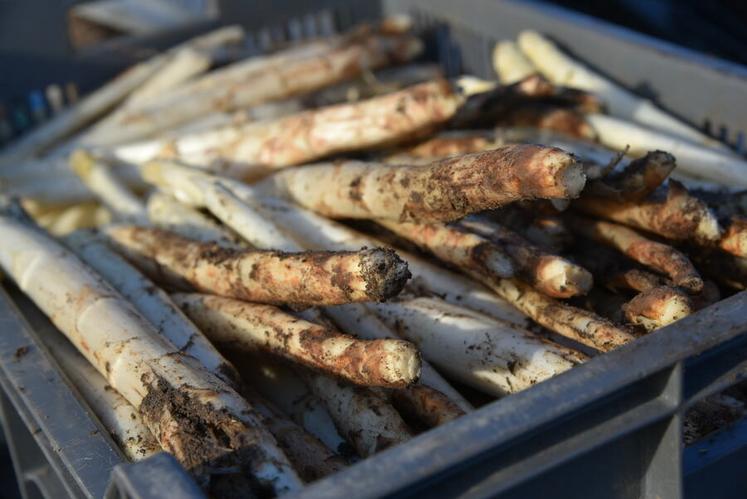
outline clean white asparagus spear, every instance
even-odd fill
[[[143,421],[141,416],[135,408],[109,385],[104,377],[87,361],[63,335],[50,328],[42,328],[36,332],[72,383],[78,390],[86,402],[126,455],[132,461],[139,461],[147,458],[161,450],[160,445]]]
[[[584,358],[581,354],[557,345],[543,341],[528,331],[465,310],[440,301],[427,298],[417,298],[409,300],[397,300],[374,305],[381,313],[382,317],[404,337],[416,343],[426,358],[455,378],[475,388],[496,396],[501,396],[522,390],[571,368]]]
[[[583,169],[573,156],[559,149],[526,144],[504,146],[495,150],[447,158],[424,166],[391,165],[353,161],[312,165],[277,172],[262,183],[261,187],[294,201],[325,216],[347,218],[389,219],[399,221],[451,221],[474,212],[495,208],[522,199],[565,199],[577,197],[586,183]]]
[[[733,186],[747,187],[747,161],[733,155],[727,154],[664,132],[658,132],[639,124],[610,116],[592,114],[586,116],[587,121],[596,131],[602,144],[613,149],[622,150],[629,146],[628,153],[634,156],[642,156],[649,151],[664,150],[676,157],[677,165],[674,176],[678,171],[693,177]]]
[[[213,242],[222,246],[233,247],[239,241],[231,231],[215,222],[197,210],[180,202],[174,198],[161,192],[154,191],[147,200],[147,212],[150,223],[160,228],[168,230],[187,238],[205,242]]]
[[[604,100],[611,114],[649,126],[684,138],[690,141],[710,147],[728,151],[725,145],[713,139],[655,106],[652,102],[639,96],[595,72],[588,67],[560,51],[555,44],[537,32],[524,30],[518,37],[518,43],[522,51],[541,72],[545,76],[555,84],[583,89],[598,95]],[[669,151],[679,157],[676,152]],[[659,147],[666,150],[670,148]]]
[[[103,237],[88,231],[78,231],[65,238],[65,242],[82,260],[104,278],[125,298],[165,337],[180,351],[195,358],[208,370],[235,388],[238,384],[239,377],[234,368],[215,348],[203,334],[172,301],[169,296],[107,245]]]
[[[273,306],[249,303],[211,295],[179,293],[172,295],[173,299],[212,341],[251,351],[261,350],[268,351],[309,367],[346,380],[357,385],[391,387],[403,387],[416,381],[420,373],[420,359],[417,350],[408,342],[397,339],[362,340],[295,317]]]
[[[263,486],[280,493],[300,489],[301,482],[269,433],[261,425],[259,417],[243,399],[224,383],[175,350],[124,298],[63,247],[15,215],[11,204],[0,217],[0,237],[5,241],[0,251],[0,266],[86,357],[119,393],[138,409],[144,420],[164,449],[170,452],[206,486],[230,472],[235,480],[243,476],[235,469],[245,469]],[[194,433],[194,424],[206,428],[199,435]]]
[[[145,204],[125,186],[120,181],[113,172],[111,165],[95,158],[85,150],[77,150],[70,156],[70,164],[72,169],[101,202],[111,211],[116,220],[134,223],[147,223],[147,214]]]
[[[309,372],[303,377],[311,389],[325,404],[339,431],[354,448],[361,457],[367,457],[387,448],[409,440],[413,435],[401,417],[383,396],[373,391],[356,387],[319,373]]]
[[[536,68],[526,57],[521,51],[516,43],[510,40],[505,40],[497,43],[494,48],[492,56],[493,68],[498,77],[500,82],[505,85],[511,84],[521,80],[537,72]]]
[[[280,251],[247,250],[224,248],[217,245],[187,239],[160,229],[134,226],[113,226],[106,229],[107,235],[128,258],[144,271],[157,279],[180,289],[193,288],[222,296],[261,303],[282,304],[331,305],[354,302],[386,300],[399,293],[410,276],[406,263],[399,258],[393,250],[380,248],[362,250],[355,252],[319,252],[287,253]]]

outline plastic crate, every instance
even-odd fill
[[[681,436],[683,414],[693,402],[744,379],[747,361],[747,293],[740,293],[663,329],[522,392],[494,402],[458,420],[428,432],[307,487],[296,496],[333,498],[398,496],[533,497],[677,498],[742,497],[747,489],[747,475],[741,471],[747,452],[747,422],[684,449]],[[548,33],[573,52],[615,79],[655,97],[661,105],[706,130],[715,130],[739,148],[747,122],[740,104],[747,101],[747,70],[555,7],[511,1],[472,0],[464,3],[444,0],[316,1],[277,0],[267,5],[223,1],[224,21],[245,23],[255,41],[299,37],[330,26],[338,31],[358,22],[391,13],[409,12],[429,35],[428,53],[454,74],[463,71],[490,77],[490,51],[495,40],[513,36],[529,27]],[[27,488],[25,497],[100,496],[107,490],[107,497],[202,497],[184,471],[164,454],[136,464],[125,464],[121,454],[68,385],[34,335],[34,329],[51,326],[29,302],[12,290],[0,293],[0,381],[6,394],[3,399],[4,426],[12,448],[17,473]]]

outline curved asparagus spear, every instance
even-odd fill
[[[107,229],[108,236],[144,271],[181,288],[188,284],[200,290],[224,296],[262,303],[285,303],[315,305],[326,305],[361,301],[384,300],[398,294],[410,276],[406,264],[391,250],[377,249],[335,253],[329,252],[286,253],[269,251],[236,250],[191,240],[159,229],[130,226],[115,226]]]
[[[666,152],[657,150],[649,152],[643,157],[636,159],[625,165],[619,173],[614,173],[601,180],[590,182],[584,194],[614,199],[620,201],[642,201],[659,188],[669,176],[676,167],[675,157]]]
[[[665,199],[656,198],[640,201],[617,201],[613,199],[584,195],[573,204],[578,208],[588,214],[651,232],[669,239],[683,241],[695,241],[703,243],[713,243],[721,238],[721,229],[716,218],[705,203],[693,196],[678,181],[670,180]]]
[[[604,99],[611,114],[642,123],[649,126],[669,132],[709,147],[726,148],[723,144],[709,137],[660,109],[650,102],[595,72],[585,65],[564,54],[548,39],[535,31],[523,31],[518,38],[518,43],[522,51],[541,72],[555,84],[583,89],[598,95]]]
[[[113,173],[110,166],[95,158],[89,153],[83,150],[77,150],[70,156],[70,164],[72,169],[101,202],[109,209],[118,220],[134,223],[147,221],[146,209],[142,201],[129,190]]]
[[[591,274],[585,269],[559,256],[547,253],[525,240],[519,235],[500,225],[483,220],[473,219],[465,219],[459,223],[466,228],[486,238],[502,248],[505,253],[511,256],[519,278],[527,282],[540,291],[552,297],[563,298],[586,294],[591,288],[593,281]]]
[[[413,242],[423,249],[431,252],[437,257],[459,268],[466,268],[473,272],[486,272],[497,277],[512,277],[514,273],[514,266],[511,259],[511,253],[479,236],[452,226],[436,223],[429,224],[403,223],[382,220],[377,222],[401,237]]]
[[[88,265],[100,275],[125,298],[165,337],[179,350],[194,357],[208,370],[235,388],[238,384],[239,377],[235,369],[213,346],[202,333],[171,300],[168,295],[154,284],[113,250],[108,247],[103,239],[92,232],[78,231],[65,238],[66,244]]]
[[[272,306],[248,303],[215,296],[195,294],[177,294],[172,296],[175,301],[201,328],[215,342],[232,345],[237,348],[253,350],[257,349],[266,350],[291,360],[359,385],[390,387],[401,387],[416,382],[420,372],[420,361],[418,352],[410,343],[400,340],[361,340],[294,317]]]
[[[622,307],[627,319],[634,324],[640,325],[649,331],[668,325],[692,313],[693,309],[692,303],[687,295],[678,289],[667,286],[658,286],[642,292]]]
[[[508,40],[497,42],[494,48],[492,56],[493,68],[502,84],[511,84],[521,80],[537,72],[537,70],[533,65],[520,50],[515,42]]]
[[[632,259],[653,270],[668,276],[674,284],[683,288],[692,293],[697,293],[703,288],[703,281],[695,268],[687,257],[682,253],[670,246],[647,239],[631,229],[617,224],[580,217],[575,217],[571,225],[575,231],[589,238],[616,249]]]
[[[148,428],[137,410],[108,384],[106,380],[62,335],[49,328],[42,328],[35,332],[40,335],[48,349],[72,383],[76,387],[92,410],[101,421],[128,458],[132,461],[143,460],[160,451],[160,445]]]
[[[529,145],[513,145],[490,151],[461,156],[418,167],[373,164],[351,161],[335,164],[322,164],[278,172],[269,179],[267,186],[308,208],[330,217],[375,218],[402,221],[447,221],[456,219],[470,213],[496,207],[521,199],[546,198],[575,198],[586,183],[581,166],[572,156],[558,149]]]
[[[527,331],[428,298],[417,298],[412,300],[394,301],[375,306],[382,312],[382,317],[404,337],[416,343],[426,358],[451,375],[469,385],[496,396],[501,396],[522,390],[572,367],[584,358],[580,354],[539,339]]]
[[[120,394],[136,407],[162,447],[170,452],[208,488],[228,478],[239,480],[247,471],[263,486],[280,493],[300,488],[301,483],[287,460],[250,406],[229,387],[206,371],[193,364],[159,337],[158,333],[113,289],[60,245],[6,211],[0,218],[0,234],[4,242],[0,254],[1,267],[74,344]]]

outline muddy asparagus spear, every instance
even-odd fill
[[[736,216],[732,216],[719,243],[719,247],[726,252],[738,257],[747,257],[747,217],[734,215]]]
[[[692,313],[693,305],[688,295],[679,289],[669,286],[658,286],[642,291],[622,307],[626,317],[631,323],[642,326],[649,331],[654,330],[672,323]]]
[[[420,372],[420,359],[417,351],[410,343],[400,340],[361,340],[292,316],[273,306],[256,304],[216,296],[196,294],[177,294],[172,297],[214,342],[229,343],[240,349],[269,351],[291,360],[359,385],[390,387],[401,387],[416,382]]]
[[[577,197],[586,182],[581,165],[576,162],[573,156],[558,149],[529,145],[514,145],[500,148],[496,150],[450,158],[424,166],[415,167],[375,164],[352,161],[335,164],[322,164],[280,172],[272,176],[264,185],[308,208],[329,217],[374,218],[401,221],[450,221],[471,213],[500,206],[520,199],[549,198],[567,199]]]
[[[695,268],[685,255],[671,246],[648,239],[633,230],[618,224],[581,217],[573,217],[571,225],[573,230],[584,236],[606,245],[613,247],[628,257],[653,270],[669,277],[675,285],[679,286],[691,293],[697,293],[703,288],[703,281]]]
[[[670,180],[666,195],[651,197],[644,200],[616,200],[600,197],[584,195],[573,204],[585,213],[647,231],[675,241],[689,241],[712,244],[721,238],[721,230],[718,221],[706,204],[693,196],[678,181]]]
[[[452,89],[450,84],[442,80],[415,85],[394,93],[350,104],[343,104],[307,111],[273,120],[262,121],[238,126],[232,125],[184,135],[147,144],[135,144],[118,148],[114,154],[121,159],[128,161],[142,161],[142,150],[147,150],[156,157],[164,157],[216,171],[226,171],[235,177],[251,179],[261,176],[273,169],[309,162],[336,153],[359,150],[396,143],[433,130],[451,117],[464,99]]]
[[[649,152],[643,156],[630,162],[619,171],[588,183],[584,195],[614,199],[618,201],[640,201],[646,198],[660,187],[676,167],[675,157],[666,152],[657,150]]]
[[[591,288],[593,279],[590,273],[582,267],[573,263],[562,257],[548,253],[528,242],[518,234],[498,224],[484,220],[468,218],[460,222],[461,225],[501,247],[510,255],[519,278],[527,282],[540,291],[552,297],[563,298],[585,294]]]
[[[161,450],[160,446],[136,409],[109,385],[104,377],[59,333],[50,328],[39,328],[34,331],[41,336],[49,351],[99,419],[131,461],[137,461],[147,458]]]
[[[164,450],[169,451],[209,489],[232,480],[249,484],[253,481],[278,494],[300,488],[301,483],[287,460],[250,406],[223,382],[195,364],[160,337],[156,330],[118,293],[68,251],[19,217],[13,205],[6,207],[0,219],[0,233],[4,242],[0,254],[2,268],[107,379],[111,386],[136,407]],[[198,433],[193,430],[198,426],[204,430]]]
[[[107,229],[107,234],[128,257],[149,274],[182,289],[192,287],[205,292],[259,303],[325,305],[386,299],[398,294],[410,276],[406,264],[391,250],[377,249],[335,253],[328,252],[286,253],[274,251],[236,250],[190,240],[162,230],[130,226],[116,226]]]

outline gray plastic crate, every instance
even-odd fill
[[[683,414],[693,402],[744,379],[747,359],[747,293],[740,293],[674,324],[525,391],[494,402],[469,415],[359,463],[335,475],[311,485],[296,496],[332,498],[398,496],[533,497],[678,498],[743,497],[747,487],[747,474],[742,472],[747,454],[747,425],[746,421],[683,450],[681,431]],[[662,105],[704,129],[722,131],[722,137],[738,147],[747,122],[741,103],[747,102],[747,70],[555,7],[512,1],[385,0],[381,2],[328,0],[309,2],[282,0],[249,6],[239,0],[222,2],[225,22],[241,22],[254,31],[254,42],[298,37],[332,28],[342,30],[357,22],[390,13],[409,12],[430,34],[429,56],[439,59],[450,72],[466,71],[482,76],[490,76],[490,48],[497,39],[515,36],[521,29],[534,28],[549,34],[574,53],[617,80],[652,96]],[[173,460],[163,454],[137,464],[124,464],[120,453],[67,384],[33,332],[50,325],[29,302],[11,289],[10,294],[0,291],[0,383],[3,388],[4,427],[12,447],[15,466],[28,497],[100,497],[106,489],[107,497],[201,497],[200,491]],[[122,42],[140,46],[143,40]]]

